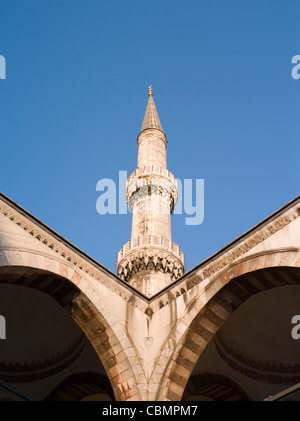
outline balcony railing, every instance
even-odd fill
[[[117,260],[118,262],[127,254],[131,251],[138,248],[146,246],[152,246],[160,248],[167,250],[171,252],[175,255],[184,263],[184,256],[180,248],[176,243],[161,236],[149,235],[145,235],[137,237],[132,240],[128,241],[119,251]]]

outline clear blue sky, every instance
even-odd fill
[[[140,130],[147,102],[147,86],[153,85],[154,97],[162,125],[168,137],[168,167],[178,178],[205,178],[205,220],[200,226],[185,226],[184,215],[172,216],[172,239],[179,244],[186,256],[188,270],[252,227],[299,194],[299,135],[300,81],[291,78],[291,58],[300,52],[300,2],[296,0],[233,0],[197,1],[155,0],[150,1],[58,0],[2,0],[0,6],[0,52],[7,60],[7,80],[0,80],[1,173],[0,190],[109,269],[114,271],[117,251],[130,239],[131,215],[99,215],[96,211],[96,182],[103,178],[118,179],[118,170],[127,170],[129,175],[136,168],[137,152],[136,138]]]

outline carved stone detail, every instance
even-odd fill
[[[183,261],[173,254],[165,251],[152,249],[144,249],[138,250],[138,249],[126,255],[118,264],[117,269],[118,276],[123,280],[128,282],[135,274],[141,271],[151,270],[154,271],[159,271],[170,275],[170,280],[175,281],[183,275],[184,271],[184,265]]]
[[[142,271],[155,272],[161,272],[168,275],[171,282],[175,281],[184,274],[185,268],[184,255],[178,246],[170,240],[156,235],[149,235],[145,234],[141,226],[138,238],[133,238],[122,247],[118,254],[116,267],[118,275],[122,280],[128,282],[137,274]],[[178,187],[177,182],[173,174],[165,168],[153,166],[137,168],[129,177],[126,184],[126,197],[130,212],[144,213],[143,200],[146,197],[160,196],[161,214],[168,213],[172,213],[178,198]],[[135,209],[136,203],[140,205]]]
[[[130,212],[132,212],[135,203],[143,197],[148,196],[158,195],[164,198],[170,202],[170,213],[172,213],[178,198],[178,188],[176,179],[169,171],[162,168],[151,167],[151,168],[143,167],[145,168],[136,170],[128,179],[126,186],[126,197]]]

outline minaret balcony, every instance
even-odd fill
[[[117,256],[117,274],[124,280],[129,281],[132,276],[137,272],[147,270],[151,268],[156,271],[159,271],[170,274],[170,278],[174,281],[184,274],[185,268],[185,260],[184,255],[178,245],[172,241],[159,236],[149,235],[143,235],[129,241],[122,247]]]
[[[126,197],[130,212],[133,212],[134,205],[138,199],[146,195],[151,195],[158,194],[170,200],[170,213],[172,213],[178,198],[178,186],[176,178],[171,172],[164,168],[152,166],[148,167],[139,168],[132,173],[129,177],[126,184]]]

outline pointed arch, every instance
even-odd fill
[[[210,282],[204,294],[196,298],[193,310],[186,313],[176,326],[176,332],[180,337],[174,349],[170,350],[168,342],[162,351],[153,374],[158,375],[157,368],[161,367],[160,359],[170,356],[160,381],[161,387],[157,394],[157,400],[181,400],[186,385],[196,363],[209,342],[228,317],[251,296],[262,291],[284,285],[300,284],[300,259],[299,249],[295,248],[268,250],[240,260],[223,271],[223,273]],[[264,276],[263,271],[268,271],[268,276]]]
[[[140,393],[136,381],[135,374],[129,361],[133,348],[122,326],[93,286],[89,279],[67,264],[56,260],[46,255],[33,253],[25,250],[5,249],[1,248],[0,253],[0,283],[7,283],[21,285],[38,290],[53,297],[61,306],[67,309],[72,317],[82,330],[95,350],[106,372],[112,386],[116,400],[140,400]]]

